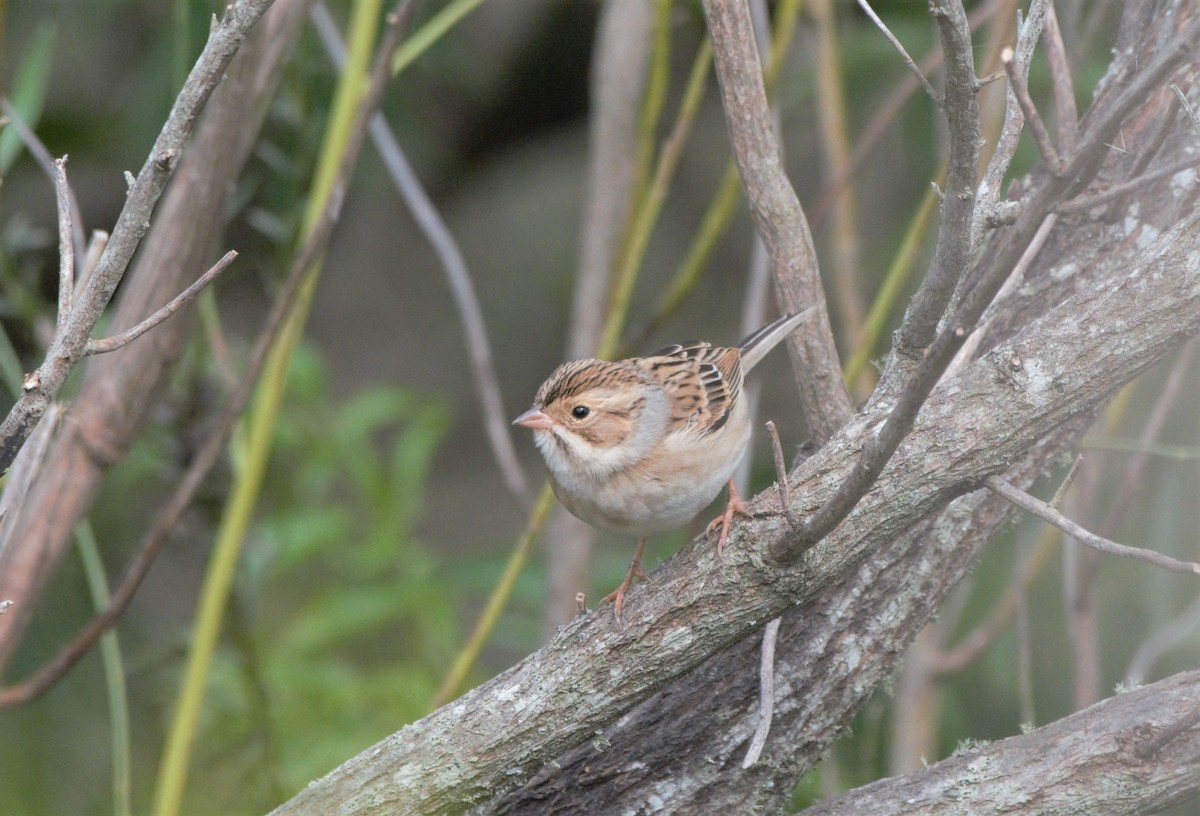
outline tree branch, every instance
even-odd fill
[[[702,536],[626,596],[625,628],[616,628],[607,609],[574,620],[540,651],[456,701],[400,731],[301,791],[275,813],[317,812],[337,806],[347,813],[413,812],[448,814],[521,783],[547,760],[584,741],[655,690],[805,598],[843,578],[844,572],[987,476],[1005,469],[1059,425],[1100,405],[1114,389],[1155,362],[1200,328],[1200,266],[1186,261],[1200,246],[1200,213],[1194,213],[1113,273],[1105,286],[1081,292],[941,386],[925,406],[912,433],[880,482],[840,526],[799,564],[782,569],[770,565],[765,554],[797,538],[784,518],[772,514],[739,524],[722,559]],[[878,406],[806,461],[791,492],[801,513],[823,502],[853,465],[863,430],[881,418]],[[1101,326],[1085,345],[1075,342],[1079,324]],[[775,492],[751,502],[751,510],[777,506]],[[1015,355],[1024,361],[1022,371],[999,376]]]
[[[977,88],[970,29],[962,4],[956,0],[934,0],[929,7],[937,25],[945,59],[945,79],[942,106],[948,128],[949,144],[945,190],[939,210],[940,220],[934,262],[913,298],[897,336],[896,350],[899,354],[917,357],[931,343],[956,287],[966,272],[972,248],[971,236],[975,204],[980,132]]]
[[[239,254],[231,249],[215,264],[190,286],[150,316],[130,329],[108,338],[100,339],[90,339],[85,348],[86,355],[106,353],[122,348],[159,324],[187,305],[228,267]]]
[[[800,393],[800,406],[811,434],[818,443],[825,441],[853,414],[853,407],[841,375],[840,365],[830,328],[809,226],[794,189],[787,178],[777,140],[774,136],[751,19],[745,3],[704,0],[704,10],[714,51],[714,59],[731,142],[755,226],[770,255],[777,298],[783,311],[798,311],[818,303],[826,319],[809,322],[807,330],[787,340]]]
[[[90,357],[69,421],[63,424],[38,483],[33,488],[15,536],[16,545],[0,572],[0,596],[19,601],[11,613],[0,618],[0,668],[16,648],[40,596],[62,558],[78,520],[85,515],[108,468],[120,460],[166,386],[191,330],[187,310],[159,327],[152,343],[136,343],[117,355]],[[238,55],[227,67],[171,183],[155,211],[153,223],[123,284],[110,325],[117,331],[136,324],[192,282],[195,269],[208,266],[225,216],[223,205],[259,131],[284,62],[306,19],[308,0],[279,0],[251,34]],[[85,280],[95,278],[96,266],[87,261],[77,291],[89,289]]]
[[[183,151],[199,115],[245,36],[266,10],[272,0],[241,0],[229,6],[219,24],[214,26],[204,50],[188,78],[127,198],[97,269],[79,293],[77,301],[52,342],[45,359],[22,396],[0,425],[0,473],[7,470],[23,443],[84,353],[90,334],[119,283],[150,222],[153,210]]]
[[[1029,494],[1014,487],[998,477],[989,477],[983,481],[985,486],[1016,505],[1053,525],[1082,544],[1098,551],[1126,558],[1143,561],[1169,571],[1193,574],[1200,574],[1200,564],[1193,562],[1183,562],[1152,550],[1123,545],[1092,533],[1065,516],[1046,503]]]
[[[1200,790],[1200,733],[1188,730],[1199,714],[1195,701],[1200,692],[1200,671],[1184,672],[1139,690],[1126,692],[1028,734],[1012,737],[957,755],[908,776],[876,782],[802,811],[805,816],[882,816],[918,813],[928,816],[939,816],[969,812],[1019,812],[1025,816],[1086,812],[1095,816],[1137,816],[1192,799]]]

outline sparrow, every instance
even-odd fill
[[[661,349],[648,356],[610,362],[593,358],[561,364],[537,390],[532,406],[512,422],[533,430],[534,442],[546,462],[555,495],[570,513],[594,526],[640,536],[626,579],[603,602],[612,601],[619,623],[625,594],[635,577],[645,577],[640,563],[648,537],[681,527],[709,505],[727,482],[730,489],[727,509],[709,528],[722,521],[718,552],[723,550],[734,513],[750,515],[730,479],[749,443],[751,428],[746,399],[742,391],[743,375],[815,310],[811,308],[779,318],[748,336],[736,347],[715,347],[704,341],[688,341]]]

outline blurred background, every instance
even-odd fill
[[[328,253],[302,347],[296,355],[261,501],[245,543],[192,759],[185,813],[258,813],[426,711],[526,523],[526,507],[506,489],[486,442],[460,321],[436,257],[369,147],[364,152]],[[564,359],[588,183],[589,74],[600,4],[590,0],[507,0],[481,4],[390,84],[382,110],[466,257],[483,309],[508,420],[527,407],[539,383]],[[833,169],[861,139],[907,77],[893,50],[854,4],[820,2],[802,9],[775,92],[791,176],[810,217],[828,288],[849,285],[849,306],[831,307],[842,354],[882,357],[934,237],[927,221],[918,234],[912,268],[872,336],[862,324],[938,170],[941,154],[934,105],[919,92],[895,109],[846,187],[835,187]],[[997,540],[918,647],[945,668],[878,694],[824,763],[798,789],[795,804],[945,757],[965,741],[1001,738],[1066,715],[1078,706],[1064,585],[1064,550],[1042,524],[1024,521]],[[231,204],[222,248],[239,250],[172,384],[130,456],[108,478],[89,521],[111,581],[119,575],[223,403],[225,362],[213,351],[212,331],[220,331],[239,367],[293,253],[337,75],[310,25],[301,39]],[[88,229],[110,229],[125,198],[124,172],[139,169],[220,6],[198,0],[13,0],[0,6],[0,91],[29,101],[37,134],[53,155],[70,154],[69,174]],[[712,76],[642,265],[623,335],[633,354],[691,336],[729,344],[739,339],[753,229],[740,204],[686,298],[657,322],[662,295],[686,256],[730,159],[715,81]],[[127,772],[132,813],[148,811],[187,652],[200,584],[230,485],[230,465],[219,465],[118,628],[130,723]],[[1105,518],[1130,457],[1150,453],[1115,538],[1194,559],[1196,534],[1196,375],[1189,365],[1162,434],[1147,444],[1137,438],[1175,359],[1129,386],[1093,434],[1068,513],[1084,524]],[[102,661],[96,653],[34,704],[0,712],[0,813],[108,813],[114,811],[112,716]],[[9,128],[0,144],[0,324],[21,371],[36,367],[53,324],[57,261],[53,188]],[[1194,585],[1141,564],[1107,560],[1090,566],[1103,693],[1126,681],[1134,663],[1148,680],[1196,664]],[[537,648],[543,637],[547,576],[541,551],[534,551],[469,681],[478,683]],[[66,559],[5,678],[22,679],[52,655],[94,610],[81,561]],[[1077,48],[1077,85],[1084,106],[1110,49],[1114,21],[1104,2],[1059,6]],[[704,33],[698,2],[676,2],[670,17],[669,84],[660,136],[668,130]],[[780,353],[763,366],[764,417],[776,420],[788,454],[807,437],[793,411],[786,359]],[[937,38],[923,4],[879,0],[874,7],[919,62]],[[589,606],[620,581],[635,542],[602,533],[592,560]],[[1012,2],[967,4],[979,21],[979,71],[1014,19]],[[646,564],[651,570],[708,520],[652,542]],[[540,485],[541,463],[525,431],[514,436],[527,478]],[[757,440],[751,482],[758,490],[774,481],[769,448]],[[869,364],[851,381],[858,399],[868,395],[874,369]],[[1023,144],[1013,175],[1028,169],[1034,152]],[[1033,92],[1044,95],[1043,64],[1034,63]],[[414,28],[443,6],[423,3]],[[328,3],[343,27],[349,2]],[[1178,637],[1153,641],[1174,623]],[[983,100],[997,117],[999,94]]]

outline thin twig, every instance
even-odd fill
[[[939,209],[939,227],[933,263],[913,298],[897,336],[896,350],[900,355],[916,359],[934,341],[938,328],[961,278],[968,270],[972,247],[980,138],[980,118],[970,29],[962,3],[934,0],[929,5],[931,15],[935,18],[945,58],[944,107],[949,144],[944,193]]]
[[[531,500],[529,487],[515,450],[496,373],[484,317],[465,259],[455,239],[421,183],[398,140],[380,111],[371,118],[370,131],[372,141],[398,191],[439,260],[455,303],[463,329],[474,381],[480,402],[481,418],[495,461],[510,492],[527,503]],[[326,4],[320,1],[312,8],[311,17],[323,45],[335,66],[340,72],[346,60],[346,49]]]
[[[56,330],[61,331],[71,311],[75,276],[75,263],[76,251],[73,238],[73,222],[71,210],[71,190],[67,180],[66,167],[68,157],[65,155],[54,161],[54,183],[58,224],[59,252],[59,282],[57,302]]]
[[[1167,727],[1155,738],[1145,743],[1142,747],[1135,751],[1136,755],[1143,760],[1150,759],[1172,741],[1180,736],[1186,731],[1192,728],[1200,722],[1200,707],[1191,713],[1181,718],[1171,725]]]
[[[892,45],[901,57],[904,63],[926,93],[939,109],[943,109],[943,101],[940,95],[933,87],[899,40],[882,21],[871,7],[867,0],[857,0],[859,6]]]
[[[1000,58],[1008,76],[1010,87],[1014,93],[1023,113],[1027,125],[1042,158],[1050,171],[1056,175],[1061,175],[1065,169],[1065,163],[1054,146],[1053,141],[1029,94],[1027,85],[1020,76],[1012,49],[1006,47],[1001,53]]]
[[[1051,210],[1062,196],[1089,183],[1099,170],[1107,142],[1128,114],[1175,71],[1200,35],[1200,17],[1178,34],[1120,90],[1111,102],[1093,110],[1089,128],[1067,170],[1062,176],[1050,176],[1029,194],[1027,203],[1013,224],[981,260],[978,275],[958,303],[954,314],[920,359],[916,369],[894,401],[883,426],[863,443],[862,453],[849,474],[823,506],[807,518],[801,529],[788,540],[773,542],[770,556],[781,562],[793,561],[846,518],[874,483],[914,423],[919,410],[977,321],[991,302]]]
[[[1072,156],[1078,142],[1078,114],[1075,99],[1075,92],[1070,66],[1056,12],[1053,3],[1043,3],[1045,10],[1045,19],[1043,31],[1043,39],[1053,92],[1059,143],[1063,154]],[[1024,75],[1028,74],[1027,66]]]
[[[1195,130],[1200,134],[1200,118],[1181,89],[1177,84],[1172,84],[1170,87],[1179,100],[1185,112],[1188,116]]]
[[[83,266],[79,273],[76,289],[84,288],[95,269],[108,243],[109,233],[103,230],[94,230],[84,254]]]
[[[215,264],[190,286],[154,313],[131,328],[117,335],[107,338],[89,340],[84,352],[89,355],[111,352],[123,347],[165,320],[187,305],[228,267],[239,254],[231,249]]]
[[[1058,215],[1051,213],[1044,220],[1002,286],[993,299],[993,304],[998,305],[1019,288],[1023,281],[1026,272],[1040,253],[1057,223]],[[960,348],[942,376],[943,380],[955,375],[973,359],[994,318],[993,307],[989,307],[979,324],[970,335]]]
[[[1059,508],[1067,492],[1073,484],[1083,462],[1084,458],[1082,454],[1078,454],[1075,458],[1048,505],[1055,509]]]
[[[731,142],[755,225],[770,255],[777,297],[781,311],[797,311],[824,302],[812,237],[804,212],[784,168],[778,144],[773,132],[760,59],[748,10],[744,4],[705,0],[703,6],[713,47],[715,65]],[[853,413],[854,408],[843,379],[828,317],[788,340],[793,372],[797,381],[801,408],[813,437],[820,443],[830,438]]]
[[[1046,503],[997,477],[993,476],[983,480],[986,486],[1009,501],[1053,525],[1082,544],[1098,551],[1126,558],[1143,561],[1172,572],[1200,574],[1200,563],[1180,561],[1155,551],[1123,545],[1101,537],[1087,530],[1066,517]]]
[[[790,490],[784,457],[777,428],[773,420],[769,420],[765,423],[772,443],[772,449],[777,477],[777,484],[781,505],[786,510],[791,507]]]
[[[1025,120],[1012,83],[1006,88],[1006,98],[1004,120],[991,157],[985,170],[980,185],[980,203],[974,231],[974,242],[978,241],[982,235],[984,227],[993,226],[1001,214],[1000,210],[1007,202],[1000,202],[1000,190],[1018,146]],[[1027,77],[1036,44],[1043,30],[1048,6],[1047,0],[1036,0],[1030,4],[1029,13],[1021,23],[1014,52],[1017,70],[1022,77]],[[1001,71],[1000,76],[1007,76],[1007,71]]]
[[[1197,167],[1200,163],[1200,158],[1192,156],[1145,173],[1139,176],[1096,193],[1067,201],[1055,208],[1055,212],[1065,214],[1083,212],[1091,208],[1109,202],[1150,183]]]
[[[760,757],[769,734],[774,712],[774,692],[775,651],[781,619],[775,618],[767,624],[764,629],[760,653],[758,717],[754,733],[742,763],[742,768],[747,769],[754,765]]]

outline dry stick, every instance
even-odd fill
[[[758,718],[752,738],[742,764],[742,769],[747,769],[756,763],[760,756],[769,734],[774,712],[774,687],[775,653],[781,618],[775,618],[765,626],[760,650]],[[772,442],[772,449],[777,477],[777,485],[784,514],[794,523],[790,509],[790,492],[786,467],[777,429],[773,421],[767,420],[766,426]]]
[[[708,24],[729,135],[755,226],[771,257],[773,277],[781,309],[791,311],[824,302],[811,235],[805,215],[784,168],[778,143],[774,136],[759,56],[747,5],[705,0],[704,11]],[[854,408],[844,383],[828,317],[811,325],[811,330],[789,340],[793,371],[798,384],[800,405],[814,439],[823,443],[852,416]]]
[[[371,119],[370,130],[372,141],[398,191],[438,258],[451,291],[463,329],[481,409],[481,419],[497,465],[510,492],[528,504],[531,499],[529,487],[515,451],[494,366],[492,353],[481,307],[464,258],[452,234],[429,197],[382,113],[376,112]],[[311,17],[325,50],[339,71],[346,62],[346,50],[327,6],[321,1],[312,8]]]
[[[1043,42],[1053,90],[1059,145],[1063,154],[1072,155],[1079,139],[1078,114],[1075,99],[1075,92],[1070,65],[1062,37],[1062,33],[1053,4],[1047,4],[1043,33]],[[1025,76],[1029,72],[1026,66]]]
[[[1021,108],[1028,126],[1042,158],[1050,171],[1056,175],[1062,174],[1065,169],[1065,163],[1054,146],[1053,141],[1030,96],[1027,85],[1020,76],[1014,58],[1014,54],[1011,48],[1005,48],[1001,53],[1000,58],[1008,77],[1010,86],[1014,93]]]
[[[1023,561],[998,603],[994,605],[985,620],[951,647],[944,649],[935,657],[934,671],[938,676],[956,673],[977,659],[1005,628],[1009,620],[1015,615],[1019,615],[1028,589],[1044,568],[1055,543],[1051,536],[1043,535],[1033,550]],[[1083,458],[1080,454],[1075,459],[1049,503],[1050,507],[1057,508],[1074,480]]]
[[[54,183],[58,223],[59,251],[59,286],[57,302],[56,331],[62,331],[72,305],[75,274],[75,260],[76,250],[73,244],[73,221],[70,203],[72,197],[66,174],[67,155],[54,161]]]
[[[1190,103],[1178,85],[1172,84],[1171,88],[1179,100],[1189,118],[1198,134],[1200,134],[1200,118],[1192,107]]]
[[[929,12],[935,17],[945,58],[945,84],[943,108],[948,128],[949,149],[944,194],[939,209],[939,228],[933,264],[913,298],[897,336],[896,351],[907,357],[917,357],[933,342],[939,324],[959,282],[969,266],[976,197],[980,130],[980,119],[970,29],[961,3],[953,0],[932,0]]]
[[[1181,718],[1171,725],[1167,727],[1155,738],[1146,742],[1143,746],[1135,751],[1136,756],[1143,760],[1150,759],[1172,741],[1177,738],[1200,722],[1200,708]]]
[[[1124,88],[1108,106],[1094,112],[1093,120],[1065,174],[1048,177],[1030,196],[1013,225],[984,259],[981,274],[959,303],[955,316],[927,349],[916,370],[897,399],[883,426],[863,444],[863,451],[850,474],[825,505],[811,515],[793,540],[774,545],[771,555],[780,562],[794,560],[845,518],[870,488],[912,426],[919,409],[964,340],[1024,252],[1050,209],[1073,185],[1081,187],[1094,177],[1111,137],[1125,117],[1173,72],[1200,36],[1200,17],[1169,42]]]
[[[1019,507],[1043,519],[1090,548],[1113,555],[1143,561],[1173,572],[1200,574],[1200,563],[1180,561],[1155,551],[1123,545],[1094,534],[1066,517],[1046,503],[1006,482],[998,477],[992,476],[984,480],[985,486]]]
[[[236,251],[230,250],[190,286],[154,313],[126,331],[108,338],[89,340],[85,349],[85,354],[92,355],[114,351],[128,344],[156,326],[190,303],[206,287],[229,266],[239,256]]]
[[[214,26],[203,51],[181,91],[147,159],[130,189],[105,251],[91,277],[80,290],[70,314],[56,334],[39,369],[26,378],[27,388],[0,425],[0,473],[6,471],[31,431],[84,354],[90,334],[120,282],[137,247],[148,228],[156,204],[183,151],[206,102],[244,38],[270,4],[270,0],[242,0],[227,7],[224,17]]]
[[[766,625],[763,635],[760,656],[760,675],[758,721],[747,751],[742,763],[742,768],[747,769],[754,765],[760,757],[769,733],[774,711],[774,675],[775,649],[782,618],[775,618]]]
[[[1005,117],[996,145],[980,183],[980,194],[974,242],[981,238],[985,220],[994,221],[1003,204],[1000,200],[1001,187],[1019,143],[1024,124],[1024,116],[1011,83],[1006,92]],[[1037,41],[1042,32],[1046,15],[1047,0],[1037,0],[1031,4],[1029,13],[1022,23],[1018,35],[1015,50],[1017,69],[1022,76],[1027,76]],[[1007,76],[1002,70],[999,76]]]
[[[365,138],[369,117],[360,114],[355,122],[325,209],[293,263],[249,358],[246,369],[218,423],[147,534],[105,610],[94,617],[57,655],[26,681],[0,690],[0,708],[25,702],[43,693],[69,671],[123,612],[194,497],[203,479],[217,462],[242,411],[253,393],[266,358],[292,306],[308,270],[322,254],[339,216],[346,189],[356,164],[355,159]],[[372,74],[371,83],[362,103],[363,110],[371,110],[378,106],[388,75],[389,54],[394,52],[400,32],[413,4],[407,0],[401,0],[402,10],[389,16],[390,26]]]
[[[943,109],[943,100],[908,53],[901,42],[882,21],[871,7],[868,0],[857,0],[859,6],[892,45],[901,57],[905,65],[917,80],[926,93],[939,109]]]
[[[1083,212],[1091,208],[1111,201],[1150,183],[1196,167],[1200,164],[1200,156],[1181,160],[1146,173],[1097,193],[1071,200],[1055,208],[1055,212],[1065,214]]]
[[[10,125],[29,151],[31,155],[42,170],[53,182],[57,175],[56,162],[48,149],[11,104],[7,97],[0,98],[0,110],[9,120]],[[84,245],[83,222],[81,211],[73,191],[68,187],[67,192],[72,224],[71,243],[75,248],[77,254],[82,253]]]

